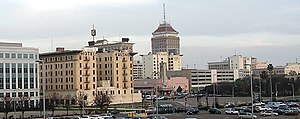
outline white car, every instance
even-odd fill
[[[91,119],[100,119],[100,116],[98,115],[92,115],[88,118]]]
[[[85,115],[81,116],[81,118],[79,119],[90,119],[88,115]]]
[[[268,107],[264,106],[260,106],[258,107],[259,111],[271,111],[272,109]]]
[[[272,113],[274,116],[278,116],[279,114],[275,112],[269,111],[262,111],[260,114],[260,115],[265,116],[272,116]]]
[[[252,117],[251,113],[245,112],[247,113],[239,113],[238,118],[241,119],[252,119]],[[257,119],[257,116],[253,114],[253,119]]]
[[[228,114],[232,114],[236,115],[240,113],[239,112],[238,110],[234,110],[234,108],[229,108],[225,110],[225,113]]]

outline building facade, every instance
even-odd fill
[[[180,71],[169,71],[167,75],[169,77],[176,77],[180,76],[187,77],[188,80],[189,78],[190,91],[193,92],[193,91],[196,92],[201,90],[207,86],[208,86],[214,83],[227,82],[233,82],[237,79],[242,77],[239,76],[240,73],[239,70],[208,70],[190,69],[183,69]]]
[[[155,54],[150,53],[146,55],[140,55],[142,56],[143,66],[143,79],[155,79],[162,78],[164,70],[163,68],[164,68],[168,71],[172,71],[181,70],[181,56],[177,55],[170,55],[166,52],[158,52]]]
[[[164,22],[160,24],[159,25],[157,29],[152,33],[153,37],[151,38],[152,52],[154,54],[160,52],[167,52],[168,54],[179,55],[180,55],[180,38],[176,35],[180,34],[175,30],[174,30],[172,26],[164,20]]]
[[[143,71],[143,65],[142,61],[138,60],[134,60],[133,63],[133,79],[143,79],[143,73],[144,69]]]
[[[33,108],[38,106],[40,101],[40,90],[39,86],[40,82],[39,83],[38,63],[39,57],[38,55],[39,51],[37,48],[27,47],[22,47],[22,43],[10,43],[0,42],[0,96],[1,106],[3,106],[5,100],[4,97],[7,97],[15,101],[19,104],[23,103],[26,108]],[[14,102],[9,102],[12,103]]]

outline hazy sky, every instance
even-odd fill
[[[244,56],[252,56],[256,57],[261,61],[268,61],[277,65],[284,65],[288,62],[296,62],[296,58],[300,59],[299,53],[300,49],[300,0],[0,0],[0,41],[22,42],[27,47],[36,47],[40,49],[40,52],[47,52],[54,51],[55,47],[59,46],[63,46],[67,49],[80,49],[87,44],[88,40],[93,40],[89,33],[94,23],[97,30],[97,39],[105,38],[111,41],[119,41],[123,37],[129,37],[131,42],[136,43],[134,49],[141,54],[145,54],[151,51],[150,45],[151,33],[157,28],[163,17],[162,3],[166,3],[166,18],[179,33],[181,40],[181,50],[183,54],[183,66],[193,67],[195,63],[197,68],[205,68],[208,61],[218,61],[234,54],[235,52]]]

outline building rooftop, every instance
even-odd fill
[[[178,34],[178,33],[169,23],[163,22],[165,23],[160,24],[156,30],[152,33],[153,35],[164,34]]]

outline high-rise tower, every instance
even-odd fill
[[[152,33],[153,37],[151,39],[152,49],[152,53],[155,54],[159,52],[167,52],[168,54],[179,55],[180,55],[180,39],[177,35],[180,33],[178,32],[174,29],[172,27],[170,24],[171,23],[166,22],[165,13],[165,4],[163,4],[163,10],[164,12],[163,17],[163,22],[159,24],[158,28]]]

